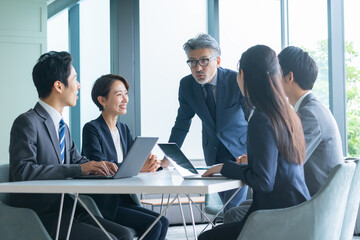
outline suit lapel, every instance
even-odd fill
[[[49,136],[53,147],[56,153],[58,159],[58,163],[61,164],[60,144],[59,142],[53,121],[50,116],[42,106],[41,106],[38,102],[34,108],[34,109],[39,115],[41,117],[44,119],[44,124]]]
[[[67,151],[67,149],[71,149],[71,146],[72,142],[70,136],[70,132],[68,127],[66,123],[65,141],[65,158],[64,163],[69,164],[70,164],[70,151]]]
[[[124,159],[127,154],[127,150],[128,148],[126,144],[127,143],[124,138],[125,134],[123,133],[119,122],[117,122],[117,126],[120,136],[122,147]]]
[[[206,104],[204,95],[203,90],[201,85],[197,83],[195,79],[194,80],[193,89],[193,93],[197,103],[198,103],[199,108],[197,112],[199,118],[209,126],[212,126],[215,130],[215,123]]]
[[[224,106],[224,101],[226,97],[229,93],[230,91],[226,90],[228,86],[224,80],[226,78],[223,76],[223,72],[218,68],[217,78],[216,101],[216,126],[221,126],[223,114]]]
[[[116,151],[115,144],[109,128],[107,124],[101,114],[98,119],[101,127],[101,131],[102,131],[104,135],[104,139],[109,139],[109,146],[111,153],[111,158],[109,159],[113,159],[117,160],[117,156]]]

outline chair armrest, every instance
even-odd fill
[[[51,240],[50,236],[37,215],[33,210],[25,208],[18,208],[9,206],[5,204],[0,201],[0,230],[2,239],[27,239],[31,236],[32,239],[45,240]]]

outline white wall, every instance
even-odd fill
[[[8,152],[11,126],[15,118],[23,112],[34,106],[38,98],[36,90],[33,84],[31,75],[32,69],[40,55],[46,51],[46,33],[47,11],[46,0],[0,0],[0,87],[1,91],[0,98],[2,105],[0,121],[0,164],[8,163],[9,159],[9,154]]]

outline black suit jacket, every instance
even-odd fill
[[[207,107],[204,96],[202,86],[190,75],[187,76],[180,80],[179,95],[179,107],[177,117],[168,142],[174,142],[181,147],[190,127],[192,119],[196,113],[202,121],[202,142],[205,159],[207,165],[212,165],[219,162],[224,162],[229,160],[233,160],[246,152],[246,145],[247,123],[244,112],[247,114],[248,111],[245,105],[244,98],[241,93],[237,83],[236,72],[228,69],[224,69],[219,67],[217,71],[216,116],[216,124],[214,121]],[[216,159],[218,149],[220,142],[227,148],[229,154]]]
[[[232,162],[225,163],[222,169],[221,173],[230,178],[239,179],[253,189],[253,202],[243,222],[244,222],[251,212],[262,209],[273,209],[290,207],[301,203],[311,198],[305,182],[303,166],[290,163],[282,156],[280,156],[276,142],[273,129],[269,119],[264,113],[255,110],[254,114],[249,122],[247,146],[248,160],[248,164],[239,164]]]
[[[118,164],[115,146],[109,128],[101,115],[96,119],[84,124],[83,133],[82,154],[92,160],[99,161],[109,161]],[[135,204],[140,205],[140,202],[135,194],[92,194],[91,196],[95,201],[104,217],[110,220],[113,220],[116,214],[116,208],[120,205],[126,206],[128,204]],[[130,131],[127,125],[119,122],[117,122],[117,127],[120,135],[124,157],[126,156],[134,141]]]
[[[44,180],[55,179],[64,179],[82,175],[80,164],[90,161],[86,158],[81,156],[71,138],[68,127],[66,125],[65,140],[65,164],[61,164],[60,146],[52,119],[45,109],[37,102],[34,108],[18,116],[14,122],[11,130],[9,151],[10,155],[10,171],[9,175],[10,181]],[[10,194],[10,205],[18,207],[32,208],[43,221],[46,215],[46,222],[51,221],[56,223],[60,204],[60,194]],[[67,196],[65,202],[63,213],[63,220],[70,216],[73,201]]]

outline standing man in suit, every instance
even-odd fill
[[[118,167],[114,164],[106,161],[101,162],[91,161],[81,156],[71,138],[69,129],[62,119],[62,113],[65,106],[75,106],[78,98],[77,94],[80,88],[76,73],[72,63],[72,56],[66,52],[49,52],[41,56],[33,69],[33,80],[40,99],[34,108],[22,114],[14,121],[11,131],[9,153],[10,151],[10,181],[44,180],[53,179],[65,179],[82,175],[95,174],[105,175],[115,173]],[[33,209],[38,215],[51,237],[55,238],[61,198],[61,194],[10,194],[10,204],[16,207],[23,207]],[[83,208],[78,206],[75,215],[70,236],[70,239],[108,239],[107,237]],[[99,217],[99,221],[114,239],[132,239],[132,235],[125,227]],[[71,197],[65,194],[60,231],[60,239],[65,239],[74,201]]]
[[[188,58],[187,62],[192,73],[180,80],[179,95],[179,108],[175,123],[172,129],[169,142],[174,142],[181,147],[188,132],[190,127],[192,119],[196,113],[202,122],[202,143],[205,161],[208,166],[229,161],[234,161],[246,152],[247,124],[245,117],[246,110],[244,98],[238,87],[236,78],[237,72],[227,69],[220,68],[221,58],[221,50],[216,40],[209,35],[205,34],[200,34],[196,37],[188,40],[183,47]],[[246,199],[247,187],[243,187],[239,192],[227,206],[225,211],[237,205],[241,202]],[[224,204],[232,195],[235,190],[218,193]],[[165,158],[162,162],[162,166],[165,167],[170,163]]]
[[[326,180],[333,167],[338,164],[344,162],[341,139],[337,124],[329,109],[322,104],[311,91],[317,78],[318,70],[316,63],[308,53],[297,47],[291,46],[282,50],[278,56],[283,74],[283,78],[282,85],[290,103],[298,114],[302,123],[306,144],[306,156],[304,162],[304,170],[305,180],[311,197],[319,190]],[[226,223],[238,221],[242,219],[251,203],[250,201],[246,201],[238,207],[231,210],[225,214],[224,219]]]

